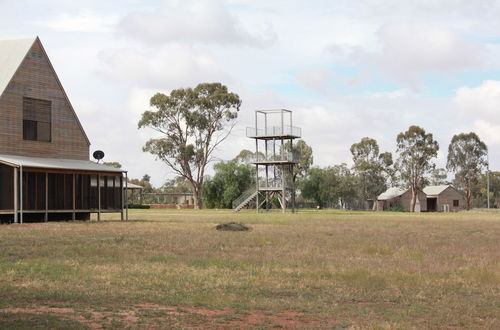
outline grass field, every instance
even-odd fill
[[[108,215],[106,221],[64,222],[0,226],[0,328],[308,328],[366,328],[389,329],[454,328],[500,328],[500,213],[421,214],[320,211],[304,211],[296,215],[279,213],[257,214],[251,212],[172,210],[131,210],[129,222],[118,221],[118,216]],[[250,232],[218,232],[214,225],[228,221],[242,222],[252,227]]]

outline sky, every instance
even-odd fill
[[[199,82],[220,82],[239,95],[243,101],[233,133],[214,153],[216,160],[231,160],[243,149],[253,149],[252,140],[246,137],[245,127],[253,126],[254,110],[282,108],[293,110],[294,126],[302,127],[302,137],[313,149],[314,164],[320,167],[351,162],[350,146],[365,137],[376,138],[382,151],[395,152],[397,134],[407,130],[410,125],[418,125],[434,135],[440,146],[436,164],[445,167],[448,144],[454,134],[474,131],[489,146],[490,169],[500,171],[500,0],[363,0],[355,1],[333,0],[226,0],[122,0],[118,1],[0,0],[0,38],[39,36],[91,142],[91,152],[102,149],[106,154],[105,161],[119,161],[134,179],[148,173],[157,187],[175,174],[153,156],[142,151],[143,144],[156,134],[151,130],[136,128],[142,112],[149,109],[149,98],[158,92],[167,93],[176,88],[196,86]]]

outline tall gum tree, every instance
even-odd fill
[[[157,138],[153,138],[147,141],[143,148],[144,152],[149,152],[165,163],[177,174],[187,179],[191,186],[195,201],[195,208],[202,209],[202,188],[206,165],[212,160],[212,154],[218,145],[227,138],[234,126],[236,117],[241,105],[241,100],[237,94],[229,92],[226,86],[219,83],[202,83],[193,88],[182,88],[171,91],[169,95],[157,93],[150,100],[150,104],[156,111],[145,111],[138,124],[139,128],[151,128],[161,135]]]
[[[350,149],[353,159],[354,164],[353,169],[358,180],[358,185],[363,202],[366,203],[368,199],[373,200],[372,210],[376,210],[377,203],[375,202],[378,196],[387,189],[387,184],[392,175],[392,154],[388,152],[380,153],[378,144],[376,140],[365,136],[361,141],[352,145]]]
[[[461,187],[465,193],[467,205],[467,209],[471,208],[472,187],[473,187],[482,171],[487,168],[487,156],[488,150],[486,144],[480,140],[476,133],[471,132],[454,135],[448,148],[447,169],[455,173],[455,180]]]
[[[410,205],[410,211],[414,213],[418,191],[422,189],[425,175],[432,171],[435,167],[432,159],[436,157],[439,149],[439,145],[433,138],[432,133],[426,133],[424,129],[418,126],[410,126],[408,130],[397,135],[397,152],[399,155],[396,165],[402,181],[411,188],[412,193],[412,197]]]

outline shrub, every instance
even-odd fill
[[[405,210],[403,206],[399,203],[392,205],[389,209],[389,211],[394,212],[404,212]]]
[[[132,204],[128,204],[128,208],[131,209],[150,209],[150,205],[136,204],[130,203]]]

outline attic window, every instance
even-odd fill
[[[31,54],[31,58],[33,59],[40,60],[42,57],[42,55],[36,52],[32,52]]]
[[[36,141],[51,142],[51,101],[28,98],[24,97],[23,100],[23,136],[24,140],[31,140]]]

